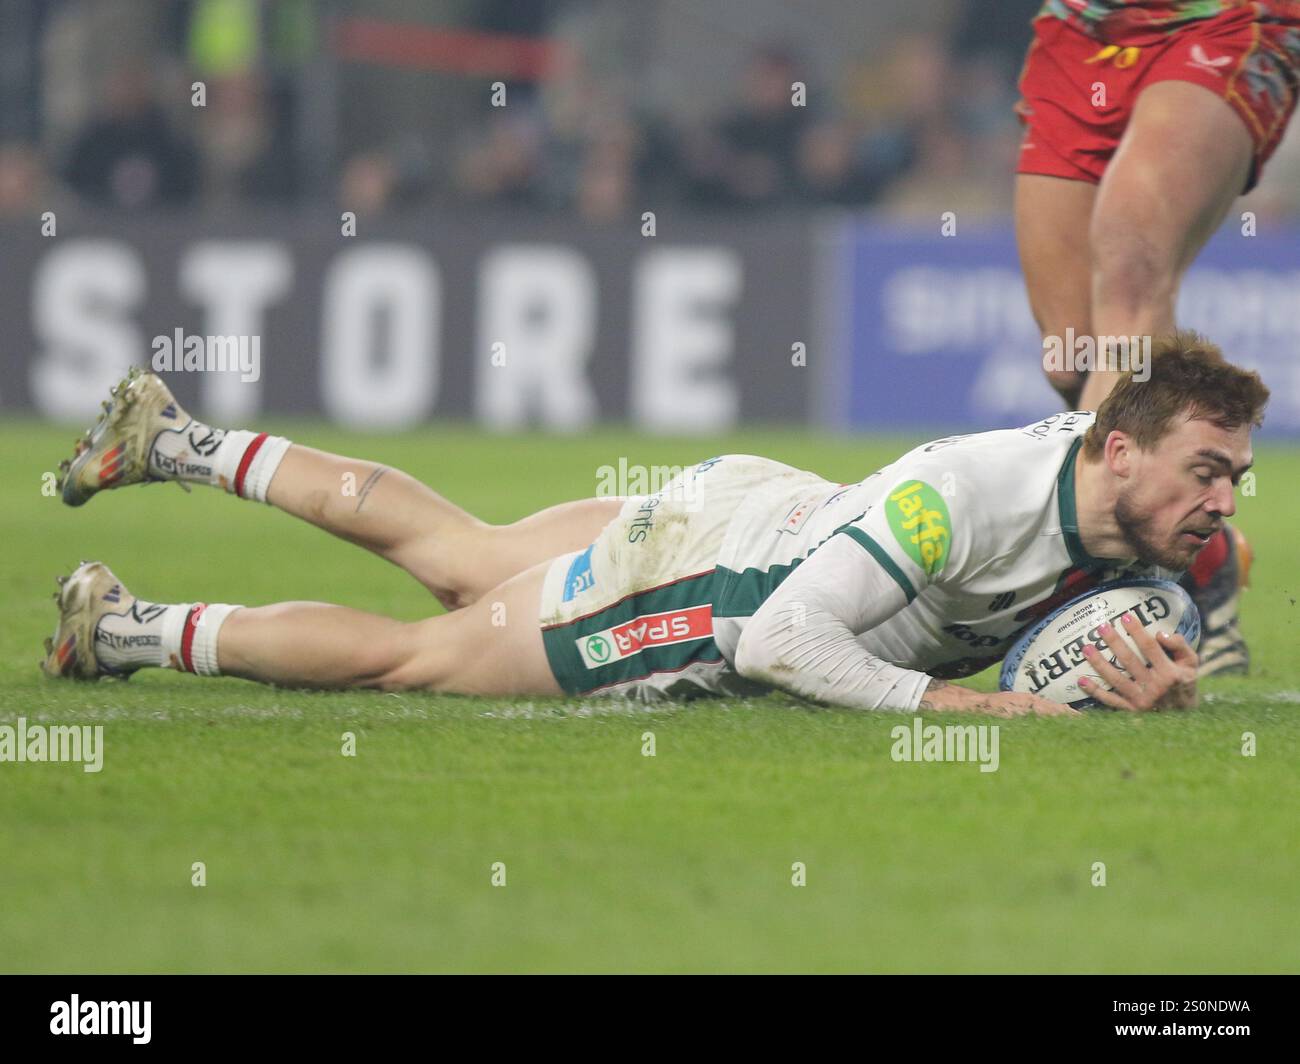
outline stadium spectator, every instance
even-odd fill
[[[799,137],[808,120],[808,108],[792,104],[793,82],[807,80],[791,52],[782,46],[770,45],[759,50],[749,61],[742,81],[743,96],[736,110],[710,129],[687,135],[684,163],[689,197],[704,205],[773,205],[795,194]]]
[[[542,76],[506,74],[510,106],[486,108],[486,85],[471,86],[462,71],[400,71],[372,63],[359,78],[330,65],[326,16],[306,0],[263,6],[251,0],[192,0],[172,6],[68,0],[39,21],[45,44],[37,77],[43,90],[13,97],[11,139],[33,144],[39,155],[67,160],[61,171],[74,192],[93,203],[122,206],[302,199],[334,195],[378,209],[429,202],[436,187],[440,204],[508,205],[610,222],[681,202],[702,209],[868,205],[906,214],[965,209],[985,213],[1006,207],[1005,179],[1019,133],[1009,108],[1036,0],[1006,0],[994,15],[977,0],[918,3],[914,30],[884,36],[854,65],[811,27],[798,45],[825,67],[818,82],[786,43],[746,52],[744,41],[718,38],[719,54],[741,57],[742,78],[702,82],[722,97],[694,98],[673,91],[671,62],[655,23],[668,15],[653,3],[640,12],[564,0],[464,0],[462,24],[526,41],[545,38],[563,58]],[[112,25],[136,42],[132,67],[111,73],[104,111],[86,120],[100,76],[95,45]],[[1245,206],[1264,217],[1299,211],[1284,144],[1267,184]],[[427,123],[400,86],[423,85],[446,113]],[[383,118],[403,148],[374,145],[372,124]],[[199,112],[187,106],[191,80],[207,84],[209,105]],[[9,203],[27,179],[11,155]],[[792,83],[808,83],[807,107],[792,105]]]
[[[30,145],[19,142],[0,144],[0,217],[14,217],[34,214],[51,206],[41,202],[44,191],[44,176],[40,156]]]
[[[585,146],[575,197],[579,215],[591,221],[613,221],[628,213],[637,185],[636,162],[639,149],[638,133],[630,118],[624,117],[612,121],[592,137]]]
[[[138,65],[120,66],[108,78],[105,109],[82,129],[72,143],[65,175],[74,192],[98,205],[126,208],[185,204],[194,200],[199,182],[195,150],[189,140],[172,129],[152,93],[149,74]]]
[[[948,98],[944,90],[950,63],[941,40],[933,35],[914,33],[898,38],[883,57],[868,55],[846,74],[848,106],[860,117],[863,130],[861,149],[864,165],[876,185],[887,187],[900,180],[910,180],[910,171],[918,164],[923,142],[936,140],[936,130],[948,125]]]
[[[423,146],[415,141],[409,140],[393,146],[355,153],[344,163],[338,189],[338,201],[342,209],[375,214],[391,208],[417,205],[428,200],[431,173],[433,164]]]
[[[462,152],[455,165],[454,188],[463,200],[507,204],[535,205],[539,198],[539,175],[541,167],[542,129],[535,112],[519,107],[492,112],[486,119],[482,133],[478,134]]]
[[[391,158],[382,151],[355,153],[344,165],[339,185],[338,201],[341,208],[359,213],[374,214],[382,212],[393,204],[397,177],[396,168]]]
[[[245,0],[195,0],[182,39],[190,70],[208,86],[207,105],[197,114],[205,197],[222,199],[289,200],[299,192],[301,172],[297,155],[298,72],[313,38],[315,14],[298,0],[267,7]]]
[[[799,201],[809,205],[824,204],[855,206],[868,203],[879,194],[881,183],[862,157],[859,138],[850,124],[840,119],[824,119],[816,122],[803,132],[798,144],[796,194]]]

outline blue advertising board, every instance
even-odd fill
[[[942,237],[937,225],[932,233],[859,223],[848,227],[833,252],[845,274],[830,311],[840,364],[826,395],[825,416],[842,427],[862,430],[925,427],[968,430],[1028,422],[1061,405],[1042,374],[1042,341],[1031,315],[1010,224]],[[1182,284],[1177,312],[1179,324],[1202,331],[1236,363],[1259,370],[1273,392],[1264,429],[1267,435],[1300,437],[1300,228],[1249,237],[1226,225],[1204,250]]]

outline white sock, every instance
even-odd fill
[[[168,667],[207,676],[220,675],[217,663],[217,641],[221,627],[228,616],[241,607],[237,605],[196,603],[167,605],[149,603],[137,600],[125,614],[106,614],[98,623],[95,636],[97,658],[109,672],[128,673],[143,667]]]
[[[244,498],[265,502],[268,486],[292,442],[285,438],[243,430],[220,430],[193,419],[182,428],[163,430],[154,442],[149,455],[150,472],[158,477],[215,486]]]
[[[132,672],[141,667],[159,667],[166,664],[166,657],[161,648],[161,629],[168,611],[183,610],[183,607],[162,605],[136,600],[125,614],[106,614],[100,619],[95,632],[95,644],[96,656],[103,667],[114,673]]]

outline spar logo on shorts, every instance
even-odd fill
[[[623,623],[577,639],[575,643],[586,667],[593,669],[624,659],[650,647],[663,646],[712,637],[711,603],[681,609],[640,616]]]

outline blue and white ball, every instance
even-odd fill
[[[1153,636],[1160,632],[1182,635],[1194,650],[1199,644],[1201,623],[1198,610],[1186,592],[1175,582],[1156,579],[1129,579],[1110,583],[1083,593],[1052,612],[1021,635],[1005,656],[1000,675],[1000,690],[1032,694],[1079,709],[1102,706],[1078,685],[1082,677],[1106,687],[1085,657],[1082,648],[1090,642],[1113,662],[1097,631],[1107,621],[1123,634],[1120,617],[1130,610]]]

